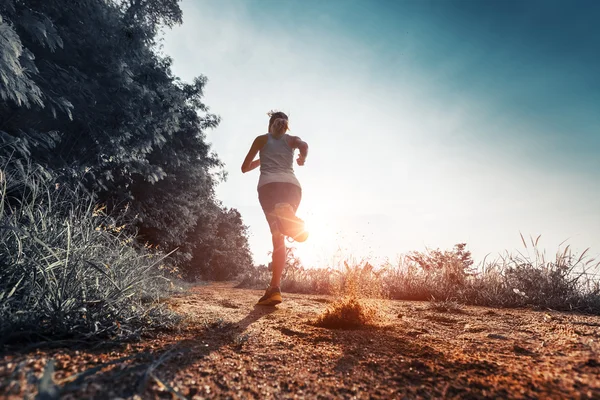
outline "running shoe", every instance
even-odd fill
[[[279,286],[274,288],[269,287],[266,291],[264,295],[261,297],[257,303],[258,305],[269,306],[274,306],[282,302],[282,298]]]

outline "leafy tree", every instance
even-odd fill
[[[34,62],[33,54],[23,47],[19,37],[10,24],[4,21],[0,14],[0,48],[3,50],[0,56],[0,77],[2,84],[0,87],[0,96],[3,101],[11,100],[18,105],[23,105],[29,108],[32,103],[43,107],[42,95],[41,91],[34,81],[31,79],[31,75],[36,73],[37,69]]]
[[[124,23],[128,26],[133,28],[140,27],[142,31],[147,33],[147,40],[153,42],[160,26],[174,27],[172,26],[182,23],[182,11],[176,1],[170,0],[119,0],[113,2],[124,15]]]
[[[210,216],[201,221],[193,238],[198,243],[193,252],[191,269],[187,272],[195,277],[200,276],[207,279],[224,280],[233,278],[252,267],[252,262],[247,239],[247,228],[243,223],[240,213],[235,209],[222,208],[218,213],[216,217]],[[213,235],[202,234],[207,231],[201,224],[206,224],[212,226]]]
[[[223,165],[206,141],[205,131],[218,126],[219,120],[203,102],[203,90],[208,80],[201,75],[191,83],[182,82],[170,72],[172,60],[156,52],[157,35],[163,27],[169,27],[182,22],[182,13],[177,0],[4,0],[0,8],[0,140],[12,145],[0,147],[0,152],[7,160],[17,151],[19,157],[59,173],[61,184],[78,185],[97,195],[97,199],[113,211],[127,207],[131,215],[137,216],[139,232],[143,240],[159,245],[167,250],[179,248],[177,260],[181,264],[195,260],[216,260],[224,242],[241,240],[236,252],[240,265],[245,265],[248,253],[243,224],[230,215],[234,211],[221,208],[215,197],[214,189],[223,173]],[[227,263],[221,260],[207,262],[206,272]],[[226,220],[233,231],[224,236],[218,229]],[[211,255],[200,255],[200,246]]]

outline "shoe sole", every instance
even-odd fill
[[[303,242],[307,240],[308,238],[308,232],[305,231],[294,237],[292,238],[297,242]]]
[[[270,298],[262,301],[258,301],[257,305],[268,306],[274,306],[281,303],[283,301],[282,300],[281,296],[274,296]]]
[[[276,300],[272,300],[268,302],[261,302],[257,303],[257,305],[262,306],[275,306],[281,303],[281,301]]]

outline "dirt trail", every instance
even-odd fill
[[[175,392],[186,398],[498,398],[600,398],[600,318],[566,313],[468,307],[446,311],[434,311],[427,302],[381,301],[383,319],[382,327],[354,330],[331,330],[312,326],[311,321],[328,306],[332,299],[326,296],[284,294],[284,302],[275,308],[254,307],[261,291],[234,288],[232,284],[212,284],[191,289],[190,293],[171,299],[172,308],[188,316],[190,326],[176,333],[162,334],[137,343],[92,349],[63,348],[6,354],[0,359],[0,395],[23,399],[23,394],[34,390],[34,375],[39,377],[48,359],[56,360],[55,382],[65,388],[77,373],[125,357],[135,357],[101,368],[70,387],[62,398],[173,398]]]

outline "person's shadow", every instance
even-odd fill
[[[260,319],[279,310],[273,306],[266,306],[254,305],[253,309],[243,318],[238,321],[225,321],[218,319],[209,324],[201,331],[197,337],[178,342],[175,346],[181,348],[188,348],[193,349],[199,356],[206,356],[211,353],[219,351],[223,347],[232,344],[240,345],[249,338],[249,334],[245,334],[247,328]]]
[[[269,315],[278,310],[277,307],[272,306],[268,306],[254,305],[253,309],[241,320],[237,322],[232,323],[237,334],[243,333],[249,326],[263,317]]]

